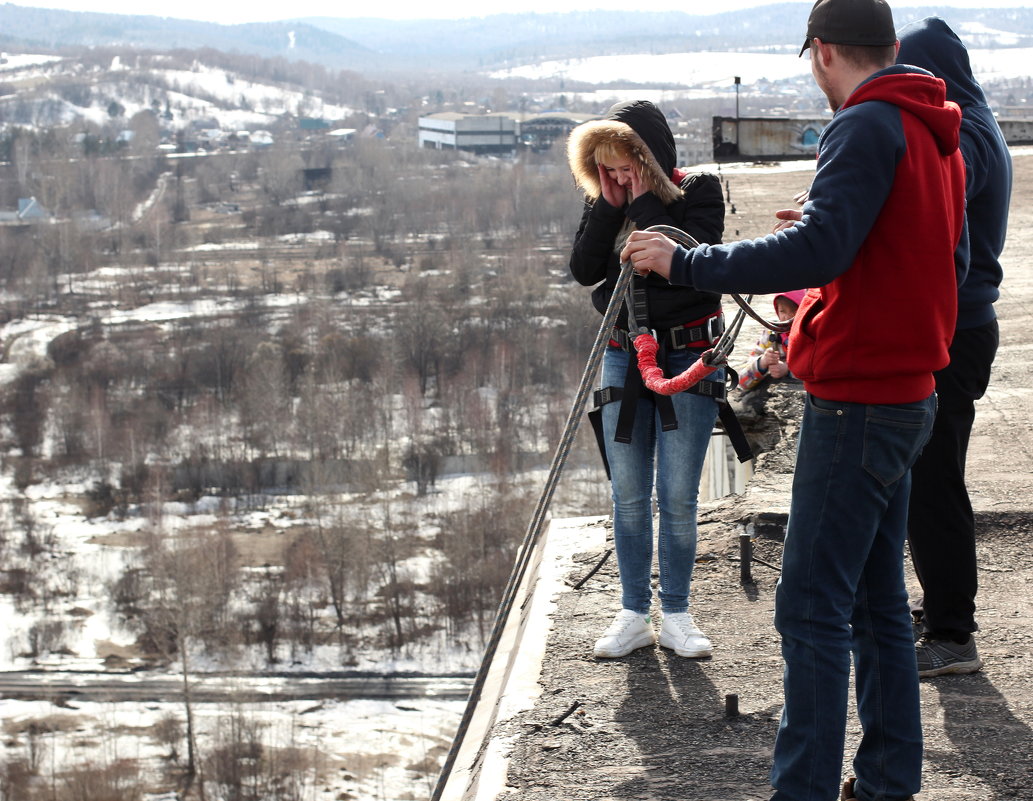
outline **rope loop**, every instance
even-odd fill
[[[634,345],[637,352],[638,365],[645,387],[655,393],[665,395],[674,395],[693,386],[718,369],[725,361],[712,361],[715,354],[713,349],[706,350],[696,362],[679,375],[672,378],[664,378],[662,369],[658,367],[656,357],[658,346],[656,339],[649,333],[638,335],[634,341]]]

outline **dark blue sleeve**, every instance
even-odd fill
[[[762,238],[715,246],[701,246],[691,251],[678,247],[672,262],[670,281],[709,291],[766,294],[801,288],[818,287],[827,284],[849,268],[879,214],[893,186],[897,165],[904,152],[905,142],[899,110],[890,104],[872,101],[840,111],[823,132],[819,144],[818,164],[800,224]]]

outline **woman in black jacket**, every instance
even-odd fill
[[[697,494],[704,458],[718,412],[714,399],[687,391],[666,399],[643,388],[631,349],[626,309],[622,309],[603,360],[603,386],[616,388],[621,400],[604,404],[601,411],[612,492],[614,537],[622,588],[622,609],[593,649],[597,657],[618,657],[656,642],[649,616],[652,599],[650,581],[653,551],[652,502],[655,475],[659,513],[658,552],[662,622],[659,644],[687,657],[709,657],[712,646],[688,614],[690,581],[695,558]],[[711,174],[688,174],[675,168],[677,150],[665,116],[648,100],[616,104],[603,119],[586,123],[573,130],[568,141],[568,158],[573,175],[587,200],[571,254],[570,272],[581,285],[594,286],[592,301],[601,314],[606,309],[621,268],[618,256],[630,231],[663,224],[681,229],[701,243],[718,244],[724,228],[724,205],[719,180]],[[681,373],[718,337],[722,326],[721,295],[668,284],[666,280],[652,274],[633,280],[637,324],[656,330],[667,375]],[[721,370],[712,377],[724,381]]]

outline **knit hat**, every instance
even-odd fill
[[[886,46],[894,44],[897,40],[891,9],[885,0],[817,0],[810,13],[805,41],[800,52],[800,57],[810,47],[812,39],[818,38],[825,42],[833,44],[868,46]]]

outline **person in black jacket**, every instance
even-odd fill
[[[965,482],[966,453],[975,414],[974,402],[985,394],[999,341],[999,329],[993,305],[998,298],[1003,272],[999,259],[1005,243],[1012,182],[1012,162],[1004,137],[982,90],[972,74],[966,46],[941,18],[930,17],[908,25],[899,32],[898,62],[923,68],[945,81],[947,97],[962,109],[960,147],[966,166],[966,192],[969,245],[968,272],[958,291],[958,315],[948,366],[935,373],[938,406],[932,436],[913,468],[908,521],[908,539],[913,564],[924,594],[911,605],[922,634],[915,648],[920,677],[975,672],[983,666],[972,635],[978,628],[974,617],[977,576],[974,515]]]
[[[594,647],[596,657],[619,657],[656,642],[650,619],[653,545],[652,502],[654,475],[659,517],[657,549],[660,575],[659,599],[663,618],[659,644],[687,657],[709,657],[712,647],[688,612],[690,583],[695,559],[697,496],[704,458],[718,411],[713,398],[687,392],[670,397],[654,395],[643,387],[632,350],[626,306],[621,312],[603,361],[603,385],[620,399],[601,408],[603,436],[612,489],[614,538],[622,588],[621,611]],[[660,224],[679,228],[700,242],[718,243],[724,230],[724,206],[720,183],[714,174],[689,174],[676,168],[675,142],[665,116],[647,100],[615,104],[604,118],[576,127],[568,139],[568,164],[587,199],[570,258],[570,272],[581,285],[594,286],[592,301],[601,314],[606,309],[620,272],[619,254],[630,231]],[[634,278],[635,323],[657,330],[661,361],[670,376],[684,371],[721,334],[721,294],[671,285],[661,277]],[[711,376],[723,383],[723,371]]]

